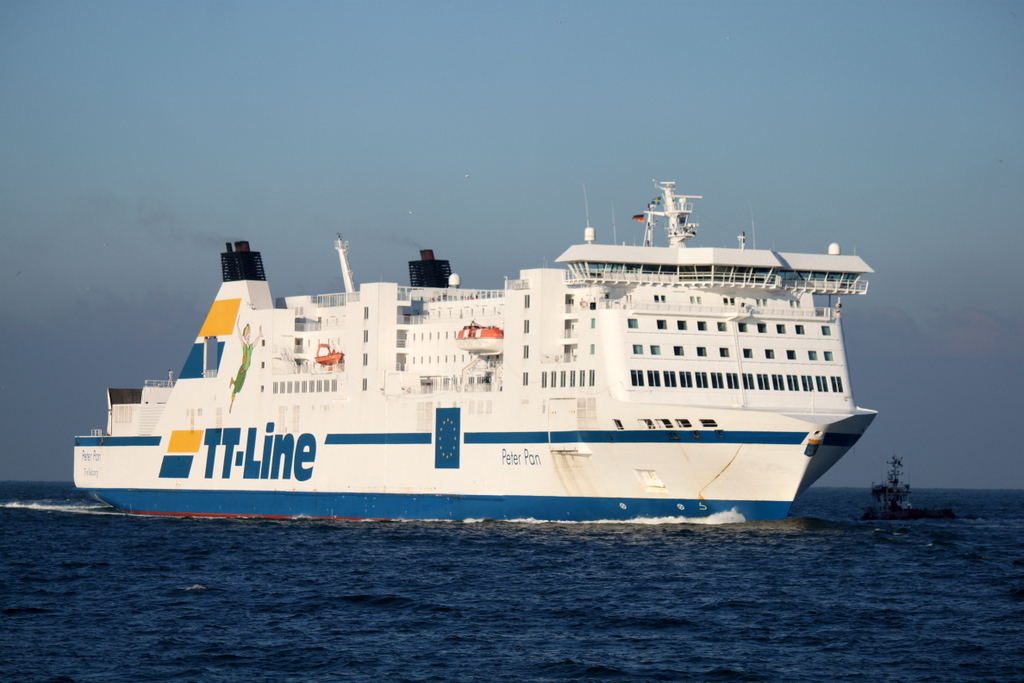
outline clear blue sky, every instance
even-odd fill
[[[356,280],[403,282],[420,245],[451,261],[466,287],[500,287],[502,278],[551,261],[583,235],[583,184],[600,241],[611,241],[613,211],[619,242],[639,239],[640,224],[627,220],[653,196],[652,179],[675,180],[680,191],[706,197],[696,207],[701,230],[693,245],[730,247],[755,218],[757,246],[822,253],[833,240],[874,266],[869,292],[844,307],[856,400],[881,414],[860,444],[820,483],[866,487],[894,451],[903,455],[912,483],[920,487],[1024,487],[1024,449],[1015,428],[1024,412],[1024,299],[1020,277],[1024,235],[1024,2],[1,2],[0,11],[0,479],[71,479],[72,436],[105,425],[105,387],[134,385],[179,369],[219,283],[219,252],[226,240],[248,239],[263,255],[275,295],[339,291],[342,284],[331,239],[340,230],[350,242]]]

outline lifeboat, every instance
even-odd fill
[[[497,355],[502,353],[503,347],[504,333],[502,329],[494,326],[483,327],[475,323],[471,323],[458,332],[456,338],[458,347],[468,352],[480,355]]]
[[[333,350],[330,345],[321,343],[318,346],[314,360],[319,364],[326,366],[332,366],[340,364],[343,360],[344,356],[342,352]]]

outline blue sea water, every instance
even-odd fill
[[[712,524],[678,520],[656,523],[452,523],[170,518],[125,515],[93,502],[66,483],[0,483],[0,680],[25,682],[256,681],[1004,681],[1024,681],[1024,491],[924,490],[914,493],[918,506],[954,507],[959,519],[900,522],[859,522],[866,490],[813,488],[795,504],[789,520]]]

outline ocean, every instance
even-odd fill
[[[859,522],[868,489],[811,488],[794,506],[789,519],[773,522],[663,520],[657,523],[362,522],[148,517],[115,513],[64,483],[0,483],[0,681],[66,683],[166,681],[554,681],[1024,681],[1024,490],[923,490],[913,493],[915,506],[955,508],[959,519],[894,522]]]

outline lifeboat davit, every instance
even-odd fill
[[[318,346],[314,360],[319,364],[327,366],[331,366],[339,364],[343,361],[344,355],[341,351],[334,351],[328,344],[320,343]]]
[[[466,326],[457,333],[457,346],[461,349],[479,355],[497,355],[502,353],[503,347],[504,333],[502,329],[494,326],[484,327],[473,323]]]

